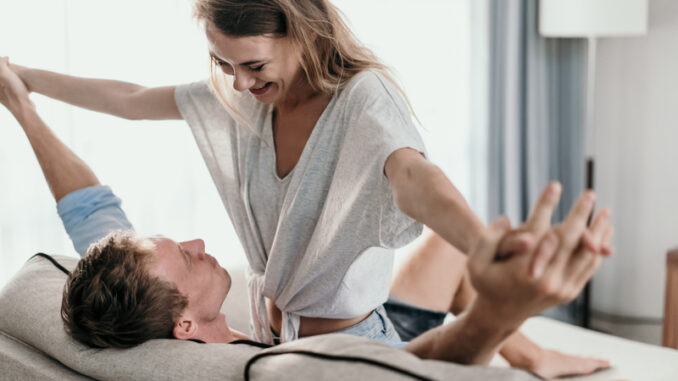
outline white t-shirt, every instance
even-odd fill
[[[239,94],[233,101],[236,108],[250,120],[257,132],[236,122],[214,96],[206,81],[176,87],[175,98],[178,108],[191,129],[247,255],[250,267],[248,281],[253,332],[255,340],[271,343],[272,337],[264,297],[270,298],[283,313],[282,342],[298,338],[299,317],[350,318],[372,311],[387,299],[393,263],[393,250],[410,242],[422,232],[422,225],[402,213],[395,204],[388,180],[384,174],[385,160],[396,150],[409,146],[425,154],[423,142],[412,121],[408,106],[395,87],[378,72],[366,71],[355,76],[342,90],[335,94],[316,124],[294,169],[283,179],[278,178],[272,134],[272,106],[259,103],[247,92]]]

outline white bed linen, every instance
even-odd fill
[[[544,347],[558,350],[562,352],[608,359],[612,365],[610,369],[582,377],[568,378],[568,380],[588,381],[607,380],[674,381],[678,380],[678,351],[673,349],[638,342],[581,328],[543,317],[535,317],[528,320],[521,329],[524,334],[537,343]]]

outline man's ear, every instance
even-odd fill
[[[177,321],[173,329],[173,335],[175,339],[182,340],[188,340],[194,338],[198,330],[198,325],[195,320],[188,316],[182,315]]]

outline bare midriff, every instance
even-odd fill
[[[331,319],[325,318],[301,317],[300,322],[299,337],[311,336],[339,331],[352,326],[362,321],[369,316],[371,312],[366,313],[366,314],[352,318],[344,319]],[[272,329],[279,334],[282,326],[282,312],[268,297],[266,300],[268,314]]]

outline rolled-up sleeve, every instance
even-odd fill
[[[121,206],[121,200],[114,195],[110,187],[99,185],[78,190],[71,193],[62,198],[57,204],[57,211],[76,250],[80,256],[84,256],[89,246],[114,230],[133,230],[133,226],[128,220]]]

